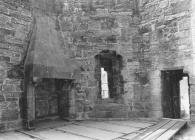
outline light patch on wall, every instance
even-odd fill
[[[181,118],[185,119],[189,119],[190,117],[190,112],[189,107],[190,109],[189,98],[189,90],[188,81],[188,77],[183,77],[183,78],[180,82],[180,95],[181,111]]]
[[[108,75],[106,71],[103,69],[105,68],[101,68],[101,95],[103,99],[109,98],[109,94],[108,81]]]
[[[67,0],[65,0],[64,3],[63,7],[63,11],[67,11],[69,8],[69,4]]]

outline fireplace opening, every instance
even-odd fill
[[[176,119],[180,118],[185,119],[190,119],[190,112],[189,110],[190,106],[189,99],[189,78],[188,74],[183,73],[183,70],[164,70],[166,71],[161,71],[162,85],[162,103],[163,117],[168,118],[172,118]]]
[[[96,69],[95,74],[96,78],[99,82],[99,95],[100,99],[119,99],[124,92],[124,88],[123,79],[121,72],[122,68],[122,56],[117,54],[116,51],[106,50],[104,50],[95,56],[96,64]]]
[[[55,119],[61,118],[61,119],[65,118],[69,116],[69,96],[71,88],[71,80],[58,79],[48,78],[43,78],[36,83],[35,90],[35,119],[36,121],[40,120]]]
[[[71,85],[70,81],[72,81],[80,78],[81,71],[80,64],[74,58],[70,58],[66,55],[69,50],[64,51],[64,46],[62,41],[59,37],[59,33],[56,29],[56,21],[52,18],[47,15],[43,14],[41,10],[33,10],[32,8],[34,17],[31,35],[29,45],[28,43],[27,53],[25,57],[24,68],[24,93],[23,97],[24,99],[23,104],[24,108],[22,113],[23,117],[24,127],[27,129],[33,129],[35,124],[36,120],[45,119],[48,117],[56,117],[64,118],[69,115],[69,92]],[[48,24],[50,26],[44,26]]]

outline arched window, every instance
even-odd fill
[[[99,82],[100,92],[99,97],[103,99],[112,98],[117,98],[122,94],[124,93],[123,88],[123,79],[121,74],[122,64],[122,57],[114,52],[116,51],[105,50],[95,56],[96,62],[96,73],[95,71],[96,78]]]

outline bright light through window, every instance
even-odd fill
[[[105,68],[101,68],[101,95],[103,99],[109,98],[109,94],[108,81],[108,77],[107,72],[103,69]]]
[[[181,115],[183,119],[189,119],[190,117],[190,111],[189,107],[190,109],[189,96],[189,92],[188,81],[188,77],[183,77],[183,78],[180,82],[180,92],[181,100],[180,98],[181,108],[181,113],[182,113]]]

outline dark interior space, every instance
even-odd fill
[[[189,76],[183,72],[182,68],[181,70],[169,70],[161,71],[162,87],[162,103],[163,117],[166,118],[173,118],[175,119],[182,118],[181,113],[181,95],[180,86],[180,82],[183,78],[184,77]]]
[[[36,120],[54,119],[60,118],[62,119],[69,116],[69,96],[71,81],[69,80],[57,79],[47,78],[43,78],[36,84],[35,89],[35,114]]]
[[[95,56],[96,62],[96,79],[98,79],[100,87],[101,90],[101,68],[105,68],[104,69],[107,73],[108,80],[109,96],[110,98],[117,99],[123,92],[124,94],[123,82],[123,78],[121,74],[122,66],[122,58],[119,54],[118,56],[115,51],[105,50],[99,54]],[[101,93],[100,94],[101,96]]]

